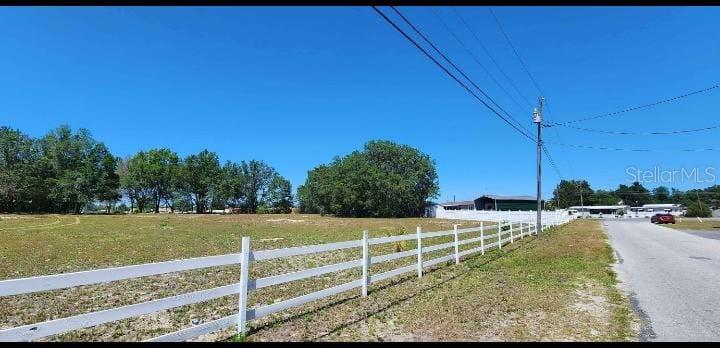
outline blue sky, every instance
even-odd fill
[[[25,8],[1,8],[0,83],[0,122],[38,137],[62,123],[90,129],[95,138],[106,143],[116,155],[125,156],[144,149],[167,146],[184,156],[207,148],[217,152],[222,160],[263,159],[292,181],[294,189],[304,182],[308,169],[359,148],[369,139],[387,139],[417,147],[436,160],[442,194],[437,200],[472,198],[480,194],[534,194],[535,146],[486,110],[368,7],[176,8]],[[495,12],[546,96],[553,121],[559,122],[639,105],[715,85],[720,79],[720,32],[717,28],[718,7],[495,7]],[[718,152],[677,153],[674,148],[720,148],[717,130],[678,136],[612,136],[561,128],[545,131],[547,141],[622,148],[654,148],[662,152],[648,153],[615,152],[548,146],[565,178],[586,177],[594,188],[614,188],[628,178],[627,167],[669,169],[718,167]],[[590,128],[643,131],[696,128],[720,124],[720,91],[716,90],[668,104],[576,125]],[[534,103],[538,93],[503,37],[486,7],[458,8],[524,97],[518,96],[448,7],[434,8],[513,97]],[[517,106],[501,91],[445,29],[428,7],[400,7],[401,11],[451,57],[481,87],[516,118],[530,127],[531,108]],[[548,196],[559,178],[546,164],[543,195]],[[677,181],[666,185],[685,189],[709,184]]]

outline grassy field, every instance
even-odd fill
[[[540,240],[529,238],[482,257],[472,257],[460,265],[442,265],[421,279],[408,275],[372,285],[369,298],[359,299],[359,289],[250,322],[249,341],[315,340],[440,340],[447,339],[526,340],[545,339],[594,340],[625,339],[629,337],[629,313],[623,299],[613,287],[614,277],[607,265],[613,257],[596,221],[578,221],[570,227],[564,227]],[[5,279],[200,256],[239,252],[241,236],[251,236],[253,250],[359,239],[363,229],[368,229],[371,236],[384,236],[414,232],[418,224],[425,231],[448,230],[456,222],[467,228],[479,223],[436,219],[347,219],[306,215],[160,215],[104,216],[2,215],[0,222],[0,279]],[[239,268],[227,266],[3,298],[0,308],[0,329],[125,305],[238,282]],[[50,337],[45,340],[121,341],[145,339],[192,325],[191,320],[207,322],[236,312],[237,298],[227,297]],[[297,296],[359,278],[359,268],[251,292],[249,305],[253,307]],[[359,250],[349,250],[258,262],[251,269],[251,277],[255,278],[359,258]],[[415,247],[414,242],[395,245],[372,246],[371,254],[377,255]],[[414,256],[391,263],[371,266],[371,273],[377,273],[414,262]],[[199,340],[225,340],[232,335],[233,329],[204,336]],[[428,258],[444,255],[451,250],[432,252]],[[542,330],[532,325],[548,325],[553,330]],[[447,242],[448,238],[437,238],[433,244]]]
[[[697,230],[712,231],[716,231],[720,234],[720,220],[714,220],[702,219],[702,222],[696,218],[691,218],[686,217],[682,218],[676,218],[676,224],[663,224],[662,226],[683,230]]]
[[[412,218],[404,219],[343,219],[313,215],[214,215],[142,214],[138,215],[94,216],[90,215],[0,215],[0,279],[16,278],[37,275],[78,271],[89,269],[239,252],[241,236],[251,236],[253,249],[259,250],[349,240],[362,239],[362,230],[368,229],[371,237],[384,236],[414,232],[417,225],[425,231],[452,229],[452,224],[461,224],[461,228],[478,225],[478,222],[454,222],[449,220]]]

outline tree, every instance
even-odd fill
[[[181,172],[179,186],[191,196],[197,213],[204,213],[210,205],[212,201],[212,194],[220,188],[221,178],[222,173],[217,154],[216,154],[205,149],[196,155],[190,155],[184,159],[180,172]]]
[[[154,188],[149,184],[148,179],[150,172],[148,155],[145,151],[140,151],[125,161],[122,167],[124,168],[121,177],[121,185],[131,202],[131,210],[134,204],[140,213],[144,212],[146,206],[152,199],[154,195]]]
[[[670,194],[670,192],[668,188],[664,186],[658,186],[652,190],[652,194],[653,198],[656,203],[665,203],[669,202]]]
[[[18,130],[14,130],[7,127],[0,127],[0,211],[16,211],[22,208],[23,203],[30,199],[29,191],[33,180],[32,178],[31,165],[36,160],[37,154],[34,141],[27,135],[22,133]]]
[[[286,179],[279,175],[274,175],[268,185],[267,191],[263,201],[271,213],[290,213],[293,201],[291,183]]]
[[[243,173],[242,167],[238,164],[228,160],[222,168],[223,178],[218,193],[228,206],[234,208],[238,208],[242,206],[246,199],[246,179]]]
[[[321,165],[308,172],[308,176],[304,185],[300,185],[297,190],[298,206],[300,212],[307,213],[318,213],[322,215],[325,215],[324,207],[329,206],[329,193],[322,191],[320,185],[329,182],[330,167],[326,165]]]
[[[649,191],[636,181],[630,186],[628,186],[621,184],[615,192],[616,195],[622,199],[625,204],[630,205],[640,206],[651,203],[652,199]]]
[[[687,206],[687,210],[684,216],[691,217],[712,217],[712,212],[709,206],[698,201],[692,201]]]
[[[101,177],[101,171],[103,159],[109,152],[103,143],[95,141],[88,130],[82,128],[73,133],[69,126],[63,125],[50,132],[39,141],[42,154],[40,161],[44,180],[44,185],[48,188],[46,196],[48,205],[45,209],[52,211],[81,213],[81,208],[97,199],[97,186]]]
[[[602,190],[595,190],[590,198],[590,203],[593,205],[618,205],[621,200],[621,198],[615,195],[614,191]]]
[[[581,206],[581,199],[580,195],[582,190],[582,204],[587,205],[591,205],[591,197],[594,192],[586,180],[561,180],[561,181],[553,192],[553,201],[560,201],[559,206],[561,208],[567,208],[573,206]]]
[[[719,204],[720,204],[720,185],[713,185],[703,190],[706,194],[707,200],[709,204],[713,209],[717,209]]]
[[[671,188],[669,197],[669,201],[677,204],[681,204],[686,205],[686,199],[685,194],[684,192],[680,190],[675,188]]]
[[[275,169],[266,164],[265,162],[256,160],[251,160],[248,162],[242,161],[240,165],[241,173],[243,179],[244,203],[242,207],[244,212],[249,213],[256,213],[262,197],[265,193],[271,180],[276,174]]]
[[[153,192],[154,206],[155,213],[159,213],[161,201],[165,201],[168,206],[172,198],[173,190],[177,183],[180,165],[179,164],[179,159],[176,153],[166,148],[152,149],[147,152],[147,175],[146,182]]]
[[[309,172],[305,184],[298,188],[298,199],[301,209],[305,212],[329,213],[344,216],[364,217],[368,216],[381,217],[393,217],[422,216],[427,199],[437,197],[438,185],[434,162],[430,157],[411,147],[387,141],[371,141],[365,144],[363,151],[355,151],[343,158],[337,157],[329,164],[319,166]]]
[[[96,198],[100,201],[105,203],[105,211],[109,214],[113,204],[121,198],[120,190],[120,177],[117,171],[117,166],[119,159],[114,157],[105,149],[100,156],[102,157],[100,166],[97,170]]]

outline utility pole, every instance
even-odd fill
[[[538,98],[538,105],[535,109],[533,113],[533,122],[537,124],[537,147],[536,151],[537,161],[537,171],[536,175],[537,185],[537,211],[536,226],[538,233],[538,238],[541,234],[542,230],[542,220],[541,216],[542,210],[541,201],[542,203],[541,194],[541,158],[542,142],[541,138],[542,118],[542,108],[544,99],[542,96]]]

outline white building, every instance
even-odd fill
[[[641,207],[631,207],[629,216],[644,217],[649,217],[659,213],[667,213],[671,214],[675,216],[679,216],[685,213],[686,208],[679,204],[646,204]]]
[[[626,205],[599,205],[597,206],[573,206],[568,208],[568,213],[571,215],[578,215],[584,217],[598,218],[607,217],[615,217],[624,216],[628,214],[628,210],[630,207]]]

